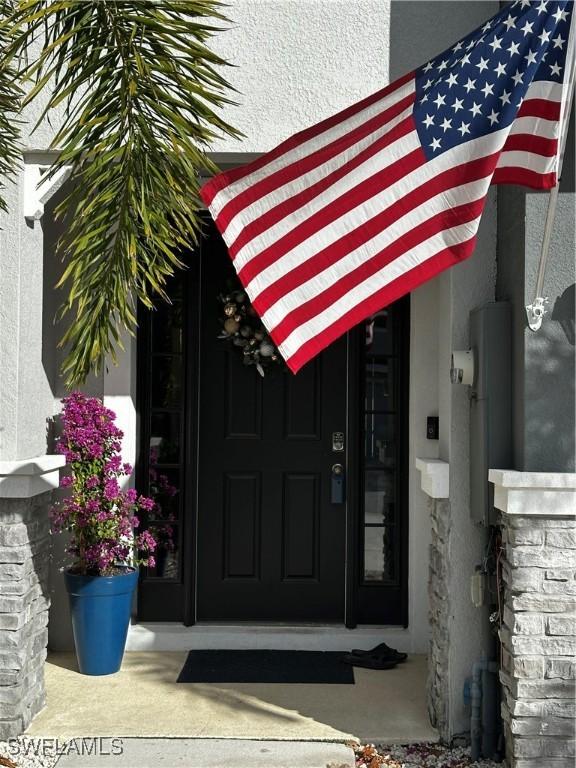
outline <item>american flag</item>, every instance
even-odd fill
[[[556,185],[559,131],[574,54],[570,27],[573,5],[570,1],[518,0],[434,59],[375,94],[287,140],[251,164],[215,176],[200,191],[223,237],[237,272],[252,303],[290,369],[295,372],[330,343],[364,319],[471,254],[490,183],[516,183],[544,190]]]

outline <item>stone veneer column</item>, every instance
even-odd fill
[[[438,731],[442,740],[449,741],[449,702],[450,692],[448,672],[449,668],[449,634],[450,608],[448,583],[449,573],[449,526],[450,506],[448,498],[449,494],[449,463],[439,460],[418,458],[415,465],[421,472],[421,488],[429,496],[428,503],[431,519],[431,532],[429,578],[428,582],[430,633],[427,681],[427,696],[428,710],[431,723]]]
[[[495,507],[500,510],[505,552],[502,563],[504,587],[501,682],[503,687],[502,713],[506,740],[506,755],[509,768],[573,768],[575,761],[576,594],[576,474],[540,473],[490,470],[490,479],[495,485]]]
[[[48,510],[52,489],[58,485],[58,468],[64,464],[64,456],[44,456],[22,461],[0,461],[0,739],[6,739],[21,734],[45,704],[44,669],[48,636],[48,613],[49,525]]]

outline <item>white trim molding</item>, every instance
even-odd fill
[[[576,516],[576,473],[549,473],[491,469],[489,473],[489,481],[494,484],[494,507],[509,515],[571,518]]]
[[[351,630],[341,625],[296,625],[248,624],[234,625],[201,623],[188,627],[178,623],[133,623],[129,628],[125,651],[187,651],[197,649],[217,649],[238,650],[253,649],[347,651],[353,647],[369,649],[385,641],[402,652],[414,653],[411,631],[401,627],[389,626],[363,625]]]
[[[24,217],[29,221],[36,221],[41,219],[44,213],[44,206],[66,181],[71,171],[71,166],[65,166],[50,176],[50,165],[33,162],[26,162],[24,166]]]
[[[439,459],[420,458],[416,458],[415,463],[416,467],[421,473],[421,488],[430,498],[443,499],[449,498],[449,463]]]
[[[65,456],[49,454],[28,459],[9,461],[0,461],[0,498],[29,498],[57,488],[59,484],[59,469],[65,465],[66,461]]]

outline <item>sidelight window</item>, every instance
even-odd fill
[[[372,316],[366,324],[361,360],[363,401],[362,426],[363,468],[361,472],[361,506],[359,587],[400,587],[404,575],[401,571],[405,516],[402,511],[405,507],[404,479],[405,475],[405,416],[407,408],[406,350],[407,346],[406,301],[400,301]]]
[[[154,499],[155,507],[142,522],[156,538],[158,544],[155,554],[156,566],[146,570],[145,578],[176,580],[180,578],[183,443],[184,407],[184,375],[183,314],[182,279],[175,278],[170,285],[171,304],[158,301],[158,309],[150,313],[147,338],[146,369],[143,373],[148,382],[149,404],[141,414],[141,428],[146,448],[144,458],[148,495]]]

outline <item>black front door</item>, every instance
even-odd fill
[[[219,338],[219,296],[234,273],[222,239],[209,221],[198,249],[181,254],[189,268],[178,272],[167,287],[172,303],[159,302],[155,312],[140,309],[138,339],[138,403],[139,429],[138,490],[155,498],[155,508],[140,521],[158,540],[155,567],[142,568],[137,614],[142,621],[293,621],[407,624],[407,561],[408,371],[409,305],[405,299],[373,316],[306,365],[296,376],[276,368],[261,378],[253,366],[244,366],[238,351]],[[331,488],[334,464],[344,468],[346,503],[333,503]],[[333,433],[344,433],[344,451],[333,451]]]
[[[253,366],[244,366],[239,351],[217,337],[219,329],[217,295],[223,291],[233,270],[222,240],[214,233],[202,247],[199,358],[200,369],[198,455],[197,561],[197,620],[344,621],[347,505],[330,494],[334,464],[346,465],[345,452],[333,451],[333,433],[346,432],[347,338],[342,338],[295,375],[278,367],[261,377]]]

